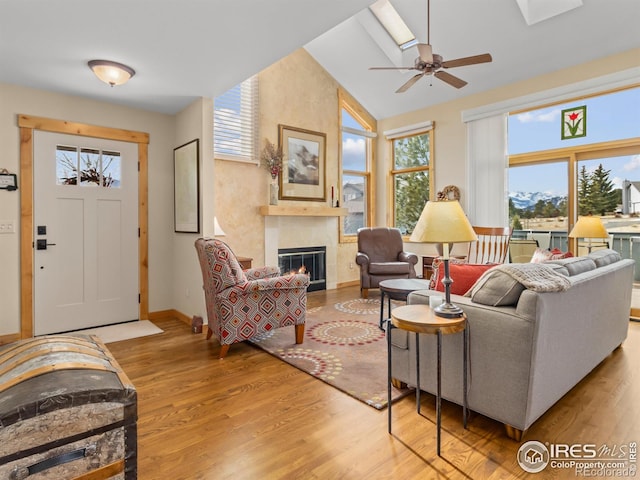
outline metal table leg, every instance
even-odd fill
[[[416,346],[416,403],[417,413],[420,414],[421,406],[421,398],[420,375],[420,362],[419,339],[419,334],[415,332]]]
[[[392,428],[392,403],[391,399],[392,393],[392,388],[391,382],[392,374],[391,370],[392,366],[392,350],[391,333],[393,326],[390,320],[387,324],[387,336],[388,358],[387,366],[388,370],[387,380],[388,398],[388,433],[391,434]]]
[[[467,428],[468,412],[468,354],[469,340],[468,323],[468,319],[465,323],[465,327],[463,331],[463,389],[463,426],[465,430]]]
[[[384,325],[384,299],[385,293],[382,289],[380,290],[381,300],[380,313],[379,328],[384,331],[385,330]]]
[[[437,335],[437,390],[436,405],[437,427],[437,455],[440,456],[441,434],[441,350],[442,334],[441,330],[438,330]]]

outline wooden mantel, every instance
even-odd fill
[[[264,216],[322,216],[326,217],[339,216],[348,216],[348,208],[334,207],[312,206],[286,206],[264,205],[259,207],[260,214]]]

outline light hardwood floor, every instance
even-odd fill
[[[109,344],[110,349],[138,390],[138,471],[140,480],[219,479],[436,479],[576,478],[574,472],[547,469],[536,475],[526,474],[517,463],[516,454],[521,444],[506,437],[503,425],[473,412],[467,430],[461,426],[461,407],[443,401],[442,458],[436,457],[434,397],[425,393],[422,398],[422,417],[415,412],[415,398],[411,395],[393,405],[393,435],[387,434],[387,410],[378,411],[247,344],[233,345],[224,361],[217,358],[219,346],[215,341],[205,342],[205,335],[192,334],[189,327],[175,318],[153,321],[164,330],[163,334]],[[627,341],[535,423],[522,439],[553,443],[621,444],[640,440],[640,323],[631,322]],[[309,293],[309,306],[342,301],[358,296],[358,288]]]

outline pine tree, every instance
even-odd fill
[[[616,193],[613,187],[613,183],[609,179],[610,170],[605,170],[602,164],[599,165],[590,177],[590,203],[593,209],[593,213],[597,213],[603,216],[608,212],[614,212],[618,202]]]
[[[513,230],[523,230],[523,228],[520,218],[516,213],[512,218],[512,226]]]
[[[586,170],[586,166],[583,165],[580,169],[578,177],[578,215],[587,215],[592,213],[593,206],[591,203],[591,179]]]
[[[395,195],[396,199],[395,224],[403,233],[411,233],[415,226],[429,197],[429,171],[417,171],[395,175]],[[395,153],[394,151],[395,164],[394,169],[405,169],[428,165],[430,156],[428,135],[418,135],[394,142]]]

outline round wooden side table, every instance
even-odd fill
[[[420,304],[397,307],[391,313],[391,320],[387,323],[388,361],[388,432],[391,433],[392,418],[391,403],[392,357],[391,333],[392,329],[396,328],[415,333],[416,341],[416,408],[420,414],[420,363],[419,334],[437,334],[437,385],[436,406],[437,428],[437,455],[440,456],[441,430],[441,369],[442,335],[463,332],[464,343],[463,348],[463,423],[465,430],[467,426],[467,392],[468,338],[467,319],[465,314],[457,318],[445,318],[436,316],[430,305]]]

